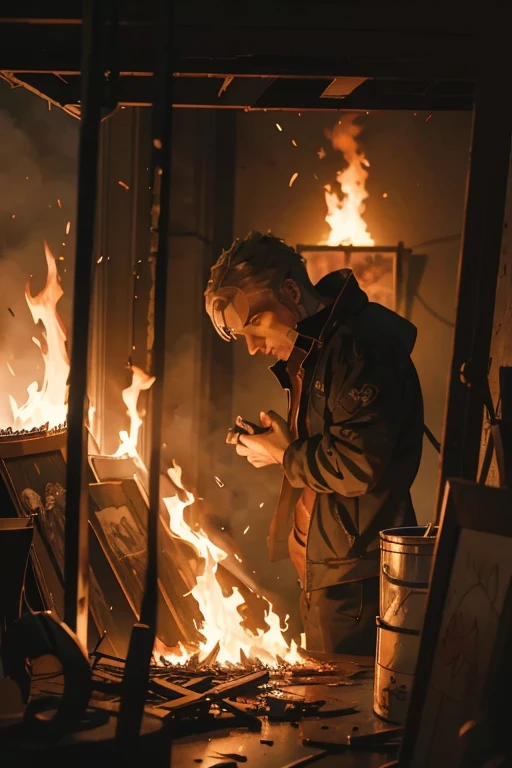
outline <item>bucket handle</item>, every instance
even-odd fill
[[[429,582],[413,582],[397,579],[393,577],[389,574],[389,565],[386,563],[382,563],[382,572],[385,576],[388,582],[393,585],[396,586],[419,590],[426,590],[429,586]]]

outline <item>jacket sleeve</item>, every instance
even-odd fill
[[[324,431],[309,438],[294,441],[285,452],[283,462],[285,475],[293,487],[308,487],[319,493],[335,492],[346,497],[361,496],[375,487],[385,471],[394,448],[403,417],[403,366],[383,351],[367,346],[363,348],[357,346],[352,337],[349,350],[345,341],[342,351],[328,367],[324,383],[326,399],[324,411]]]

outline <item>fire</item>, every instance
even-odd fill
[[[236,587],[229,597],[225,597],[216,576],[218,565],[229,556],[226,552],[211,542],[204,530],[192,530],[185,520],[184,512],[195,500],[194,496],[183,487],[180,468],[174,464],[168,471],[169,476],[176,487],[182,491],[183,501],[177,496],[166,497],[162,500],[169,514],[169,527],[172,535],[190,544],[204,564],[201,574],[197,576],[196,583],[191,592],[197,603],[203,618],[202,624],[197,628],[205,639],[199,646],[199,661],[203,660],[218,647],[216,661],[220,663],[239,663],[243,653],[249,659],[257,660],[269,666],[277,666],[280,658],[288,664],[304,663],[293,640],[289,647],[283,636],[279,616],[273,610],[269,601],[265,619],[267,631],[259,630],[257,635],[250,634],[241,626],[242,618],[238,609],[246,602]],[[145,470],[142,460],[137,452],[137,439],[142,420],[138,412],[137,405],[140,392],[151,387],[155,379],[132,365],[132,384],[121,393],[130,421],[130,431],[120,431],[120,445],[114,456],[130,456]],[[168,662],[183,665],[192,657],[181,643],[176,653],[171,654],[158,639],[155,645],[155,655],[165,657]]]
[[[173,535],[189,543],[204,562],[204,568],[201,574],[197,576],[196,585],[190,592],[197,602],[203,618],[203,624],[198,628],[206,640],[200,644],[199,661],[204,660],[217,646],[219,649],[215,660],[220,663],[240,663],[241,652],[248,658],[257,660],[269,666],[277,666],[279,657],[289,664],[303,663],[293,639],[289,647],[282,633],[286,628],[281,629],[279,616],[272,610],[272,606],[269,601],[265,621],[269,628],[265,631],[259,629],[257,635],[250,634],[241,625],[241,616],[238,610],[245,602],[236,586],[229,597],[224,597],[216,575],[218,564],[227,558],[227,553],[211,542],[205,532],[201,529],[194,531],[189,527],[184,518],[184,509],[195,501],[194,496],[183,488],[181,480],[181,469],[175,465],[167,471],[170,478],[177,487],[183,490],[186,500],[182,501],[176,496],[164,498],[163,501],[169,513],[169,526]],[[174,663],[185,663],[189,655],[182,646],[182,656],[166,657]]]
[[[12,413],[11,424],[4,425],[15,431],[36,429],[43,426],[50,430],[64,424],[67,416],[67,382],[69,371],[69,360],[66,348],[66,330],[57,311],[57,305],[63,294],[55,258],[45,241],[44,248],[47,266],[47,278],[45,286],[36,296],[32,296],[30,289],[30,279],[26,282],[25,291],[26,300],[35,324],[41,323],[44,328],[43,335],[43,343],[35,336],[31,339],[41,351],[44,364],[43,380],[40,388],[37,381],[33,381],[27,388],[28,398],[20,407],[13,396],[9,396]]]
[[[333,147],[341,151],[347,164],[346,168],[338,173],[336,179],[340,185],[343,198],[339,197],[338,192],[329,185],[324,186],[327,211],[325,219],[331,230],[327,240],[321,243],[322,245],[337,246],[341,245],[370,246],[374,243],[362,215],[365,210],[365,201],[368,196],[365,186],[370,165],[364,153],[358,145],[357,138],[363,127],[354,124],[355,116],[346,115],[338,121],[330,135]]]
[[[132,381],[130,386],[122,391],[122,398],[127,408],[130,424],[129,432],[122,430],[119,432],[120,444],[113,457],[119,457],[128,456],[134,458],[138,457],[137,447],[139,430],[143,422],[138,412],[137,405],[139,396],[141,391],[149,389],[155,381],[155,377],[149,375],[136,366],[130,366],[132,373]]]

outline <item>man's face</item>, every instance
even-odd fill
[[[290,306],[284,305],[272,291],[264,291],[248,296],[250,309],[248,319],[244,327],[237,332],[237,336],[244,336],[249,353],[253,355],[259,352],[266,355],[270,355],[281,360],[287,360],[292,352],[297,335],[294,329],[299,318],[293,299],[285,295],[285,300],[289,301]]]

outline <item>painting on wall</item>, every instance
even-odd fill
[[[402,748],[398,765],[410,768],[457,768],[463,764],[464,741],[461,737],[465,724],[478,719],[485,708],[496,663],[496,654],[504,652],[502,638],[504,624],[509,621],[507,608],[512,584],[512,492],[461,480],[452,480],[447,483],[445,498],[420,646],[418,661]]]
[[[305,259],[308,274],[312,283],[316,284],[324,277],[331,272],[343,269],[348,269],[352,270],[362,290],[367,294],[370,301],[382,304],[393,311],[397,311],[398,272],[399,248],[395,249],[388,248],[382,249],[366,248],[320,247],[300,245],[296,248]]]

